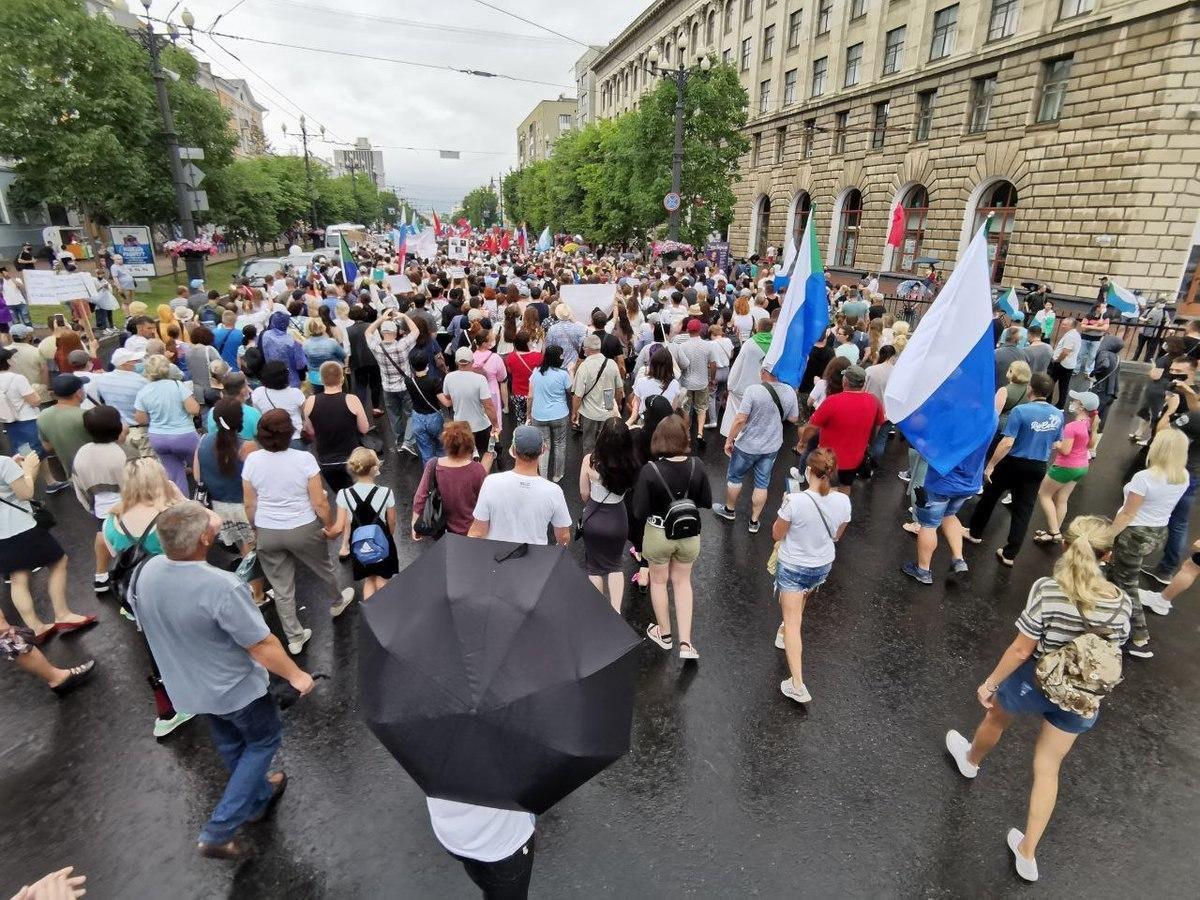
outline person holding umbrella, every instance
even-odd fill
[[[514,900],[527,897],[533,866],[535,845],[534,834],[536,818],[531,812],[502,809],[442,799],[426,797],[434,834],[449,853],[462,864],[471,880],[480,888],[484,898],[510,898]]]

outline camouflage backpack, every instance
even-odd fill
[[[1087,717],[1097,714],[1101,699],[1109,693],[1123,680],[1121,650],[1113,638],[1112,625],[1121,614],[1127,614],[1126,595],[1123,591],[1119,603],[1110,618],[1100,626],[1093,626],[1080,609],[1079,613],[1086,630],[1071,641],[1045,654],[1038,660],[1035,671],[1035,682],[1048,699],[1062,709]]]

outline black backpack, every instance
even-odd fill
[[[672,501],[662,519],[662,526],[666,539],[674,541],[698,536],[701,531],[701,521],[698,506],[687,494],[693,482],[695,474],[695,458],[690,459],[688,485],[682,497],[676,498],[662,474],[656,462],[651,462],[650,465]]]
[[[136,542],[132,545],[119,552],[109,569],[110,583],[115,596],[124,610],[133,612],[129,602],[130,589],[135,575],[143,563],[153,555],[145,548],[145,542],[155,527],[160,511],[150,522],[141,536],[135,539],[124,526],[119,517],[114,517],[114,521],[118,529],[128,538]]]

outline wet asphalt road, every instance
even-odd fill
[[[632,753],[541,818],[533,896],[996,896],[1001,895],[1194,896],[1200,865],[1193,848],[1200,812],[1198,605],[1184,601],[1169,620],[1151,616],[1156,658],[1131,661],[1096,730],[1079,741],[1064,767],[1058,810],[1039,854],[1043,882],[1030,889],[1013,875],[1003,837],[1009,826],[1023,826],[1035,722],[1025,719],[1012,729],[973,784],[962,780],[944,755],[941,738],[949,726],[970,733],[981,714],[973,690],[1007,644],[1031,581],[1048,572],[1053,555],[1027,544],[1014,571],[1000,568],[993,554],[1008,518],[999,507],[983,547],[967,547],[970,577],[949,584],[945,549],[935,557],[936,585],[923,588],[898,573],[914,542],[898,528],[903,520],[902,449],[894,440],[874,482],[854,488],[854,516],[829,581],[809,606],[805,624],[806,680],[815,700],[804,710],[779,695],[784,656],[771,645],[779,616],[765,568],[771,537],[707,517],[696,575],[698,666],[686,668],[647,642],[642,648]],[[218,898],[470,897],[473,887],[432,836],[421,793],[366,729],[356,711],[355,611],[332,624],[321,599],[301,591],[315,635],[302,659],[308,670],[332,676],[288,713],[281,762],[292,780],[273,821],[247,829],[262,857],[239,867],[197,858],[194,840],[226,780],[203,724],[195,720],[158,745],[150,735],[153,713],[142,654],[132,629],[89,590],[91,524],[68,493],[50,499],[62,522],[57,532],[72,556],[71,585],[77,611],[101,611],[103,622],[86,634],[55,638],[45,649],[64,665],[95,654],[102,666],[92,685],[61,701],[7,666],[0,681],[0,895],[67,863],[88,875],[89,898]],[[1141,386],[1134,383],[1114,410],[1100,458],[1072,500],[1072,512],[1115,513],[1132,446],[1123,438]],[[408,499],[419,467],[409,457],[391,457],[386,475]],[[715,493],[723,482],[724,459],[715,438],[705,452]],[[625,614],[636,629],[651,621],[647,599],[633,596]],[[413,558],[418,548],[404,541],[401,560]]]

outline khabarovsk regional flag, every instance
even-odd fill
[[[1016,296],[1015,288],[1010,288],[999,296],[997,303],[999,307],[1011,320],[1018,321],[1023,321],[1024,318],[1019,309]]]
[[[947,473],[994,434],[998,423],[995,408],[995,352],[992,327],[992,302],[986,225],[979,230],[899,357],[885,391],[886,416],[938,473]]]
[[[1109,306],[1119,311],[1122,316],[1136,317],[1139,312],[1139,307],[1136,297],[1128,290],[1120,286],[1115,281],[1109,280],[1106,299]]]
[[[536,247],[539,252],[545,252],[550,250],[553,246],[553,240],[548,226],[546,226],[540,235]]]
[[[344,234],[339,235],[340,247],[340,256],[345,282],[352,284],[356,278],[358,273],[358,268],[353,259],[348,243]]]
[[[815,232],[815,215],[810,214],[791,269],[787,273],[789,277],[788,288],[774,329],[770,348],[763,362],[763,367],[772,372],[778,380],[798,388],[812,347],[822,336],[829,327],[829,310],[825,286],[825,279]]]

